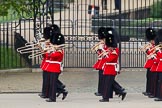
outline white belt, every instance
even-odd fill
[[[118,63],[106,63],[106,65],[116,65]]]
[[[50,60],[46,60],[45,62],[50,62]]]
[[[101,60],[103,58],[98,58],[98,60]]]
[[[61,65],[61,62],[55,61],[46,60],[46,62],[59,64]]]
[[[162,61],[162,59],[159,60]]]

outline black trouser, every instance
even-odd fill
[[[99,79],[98,82],[98,93],[102,94],[103,88],[103,70],[99,70],[98,73],[99,78],[98,76]]]
[[[158,82],[157,86],[158,84],[157,89],[157,98],[158,98],[162,99],[162,72],[158,72]]]
[[[48,98],[49,97],[49,93],[50,79],[50,72],[45,71],[44,70],[42,74],[43,76],[42,89],[42,95]],[[58,79],[57,82],[57,93],[62,93],[66,91],[63,86],[65,85]]]
[[[57,73],[51,72],[50,75],[50,82],[49,93],[49,97],[52,101],[56,101],[56,96],[57,88],[57,84],[59,73]]]
[[[111,95],[113,87],[114,80],[115,76],[111,75],[104,75],[104,81],[103,92],[102,96],[104,100],[109,100],[110,97],[111,99]]]
[[[42,95],[46,97],[50,96],[49,95],[49,91],[50,77],[50,73],[46,71],[43,71],[42,75],[43,79],[42,86]]]
[[[117,81],[116,82],[114,78],[113,89],[114,92],[115,90],[115,94],[123,94],[124,89]]]
[[[124,90],[120,84],[114,79],[113,86],[113,88],[110,92],[110,96],[112,99],[113,95],[113,91],[115,91],[115,94],[119,94],[123,93]],[[102,95],[104,84],[104,79],[103,70],[99,70],[98,74],[99,73],[98,89],[98,93],[101,93]]]
[[[64,89],[65,85],[61,82],[58,77],[58,80],[57,80],[57,93],[64,93],[66,91],[65,88]],[[59,76],[58,76],[59,77]]]
[[[146,92],[149,93],[150,93],[151,87],[151,83],[150,78],[151,80],[151,74],[150,69],[147,69],[146,76]]]
[[[150,83],[151,81],[150,91],[151,95],[155,96],[156,98],[157,92],[156,94],[157,90],[156,91],[157,87],[157,80],[158,82],[157,72],[151,72],[150,76],[151,74],[151,79]]]

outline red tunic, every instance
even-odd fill
[[[61,71],[61,63],[63,59],[63,50],[59,51],[56,51],[51,53],[50,55],[49,64],[47,65],[46,70],[49,72],[60,73]]]
[[[43,64],[41,67],[43,71],[47,71],[46,68],[48,64],[48,62],[47,62],[50,58],[49,53],[46,53],[44,54],[45,58]]]
[[[105,60],[104,59],[100,57],[99,59],[98,57],[98,61],[93,65],[93,69],[94,68],[97,70],[102,70],[103,65],[105,62]],[[102,50],[101,50],[97,52],[99,56],[105,49],[106,51],[108,48],[106,45],[102,44],[102,48],[103,46]]]
[[[158,58],[159,56],[159,61],[158,65],[156,69],[157,72],[162,72],[162,52],[160,51],[158,51],[157,54]]]
[[[116,67],[119,55],[119,50],[120,49],[116,48],[114,50],[109,52],[108,57],[104,58],[106,62],[104,65],[103,70],[103,74],[106,75],[116,75],[117,74]]]
[[[153,64],[151,68],[150,69],[151,72],[156,72],[157,67],[160,59],[159,58],[157,55],[153,60],[154,63]]]
[[[43,54],[43,58],[41,63],[40,68],[42,68],[46,60],[46,56],[47,55]]]
[[[154,62],[153,59],[149,58],[144,65],[144,68],[148,68],[147,69],[151,68]],[[148,51],[146,52],[148,56],[150,54],[154,51],[152,50],[151,50],[155,45],[152,44],[152,46],[149,50],[148,48]]]

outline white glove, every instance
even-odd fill
[[[161,49],[157,48],[156,47],[156,51],[159,51]]]
[[[154,53],[152,56],[151,54],[151,58],[154,59],[155,57]]]

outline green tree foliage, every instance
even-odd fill
[[[47,4],[46,3],[47,1],[50,2],[60,2],[67,3],[74,2],[74,0],[4,0],[0,0],[0,16],[8,16],[6,15],[15,13],[19,16],[23,16],[22,14],[26,13],[24,14],[31,16],[35,10],[41,7],[41,5]]]
[[[162,7],[161,9],[162,5],[162,0],[157,0],[157,2],[154,2],[152,6],[151,7],[151,17],[154,18],[162,18]]]
[[[32,3],[33,0],[0,0],[0,16],[7,16],[9,12],[9,10],[12,10],[13,13],[18,13],[16,14],[21,15],[22,10],[23,11],[27,11],[28,10],[26,5]]]

